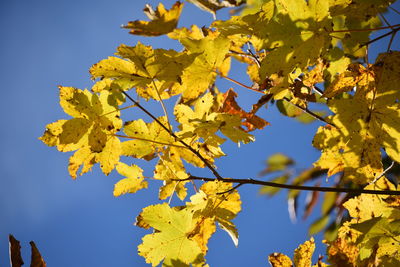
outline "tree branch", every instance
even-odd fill
[[[388,195],[400,195],[400,191],[388,190],[376,190],[362,189],[342,188],[324,187],[306,186],[283,184],[265,181],[257,180],[251,178],[247,179],[222,178],[219,179],[219,181],[231,183],[238,183],[239,186],[248,184],[268,186],[278,188],[307,191],[331,192],[346,193],[361,194],[361,193],[365,194]],[[214,181],[217,179],[213,178],[201,177],[191,175],[185,179],[177,179],[180,181],[196,180],[207,181]]]

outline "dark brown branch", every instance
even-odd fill
[[[250,184],[268,186],[278,188],[307,191],[331,192],[346,193],[360,194],[362,193],[366,194],[387,195],[400,195],[400,191],[386,190],[374,190],[362,189],[342,188],[324,187],[306,186],[283,184],[265,181],[257,180],[251,178],[247,179],[222,178],[219,179],[219,181],[231,183],[237,183],[240,185]],[[201,177],[191,175],[185,179],[175,179],[181,181],[196,180],[207,181],[214,181],[217,179],[213,178]]]
[[[199,158],[214,175],[218,180],[222,179],[222,177],[208,161],[197,151],[185,142],[182,140],[172,131],[167,127],[160,121],[151,113],[141,105],[124,91],[121,90],[122,93],[139,108],[150,117],[155,121],[166,131],[179,142],[187,148]]]

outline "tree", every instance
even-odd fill
[[[162,181],[159,198],[168,202],[147,207],[138,215],[136,226],[152,230],[138,247],[139,254],[151,265],[178,266],[203,266],[208,249],[207,242],[218,226],[227,232],[236,245],[239,233],[232,221],[242,209],[238,187],[249,184],[264,185],[262,192],[273,195],[280,187],[289,189],[288,199],[294,206],[302,190],[314,191],[304,214],[309,214],[318,199],[318,192],[326,192],[323,204],[324,214],[313,226],[312,232],[326,231],[327,259],[332,265],[343,266],[399,265],[400,205],[396,182],[393,178],[397,171],[393,166],[400,161],[398,91],[400,75],[400,52],[391,50],[394,37],[400,25],[388,25],[382,13],[389,8],[391,1],[314,1],[292,0],[258,1],[217,1],[191,0],[194,4],[215,15],[218,9],[233,7],[235,15],[227,20],[216,20],[208,27],[176,28],[184,3],[177,2],[168,10],[161,3],[155,10],[148,4],[144,10],[150,21],[132,21],[125,26],[131,34],[147,36],[166,35],[182,44],[183,51],[158,49],[139,43],[135,46],[119,45],[116,54],[93,65],[89,71],[96,82],[90,91],[60,86],[60,105],[71,118],[48,124],[41,141],[63,152],[75,151],[69,160],[68,171],[74,179],[90,170],[97,162],[106,176],[115,169],[123,178],[115,185],[114,196],[133,193]],[[275,105],[283,114],[303,121],[313,119],[323,122],[314,137],[313,146],[321,151],[321,156],[310,169],[298,174],[290,171],[293,160],[280,153],[270,157],[263,173],[278,175],[271,181],[223,177],[223,171],[216,170],[216,159],[225,155],[220,146],[227,141],[245,144],[256,141],[250,132],[263,130],[269,123],[257,115],[260,107]],[[231,89],[218,89],[215,84],[218,76],[261,95],[249,112],[239,106],[236,100],[242,94]],[[297,266],[310,266],[315,243],[311,238],[295,251],[293,262]],[[228,76],[232,59],[247,65],[247,73],[254,85],[245,85]],[[368,61],[368,45],[386,37],[390,38],[386,52],[381,53],[373,64]],[[292,266],[292,260],[283,254],[275,253],[268,258],[273,266]],[[156,117],[146,104],[134,98],[133,93],[140,99],[159,102],[165,116]],[[128,109],[142,110],[143,119],[123,121],[121,114]],[[153,177],[145,177],[139,163],[144,160],[154,163]],[[332,187],[319,187],[318,182],[327,177],[336,176]],[[198,176],[192,166],[209,169],[211,175],[207,177]],[[168,201],[174,194],[183,201],[180,206],[172,207]],[[329,108],[329,116],[313,110],[316,105]],[[382,30],[390,31],[371,40],[370,33]],[[341,220],[328,225],[329,217],[338,216]],[[168,112],[167,105],[174,103],[173,113]],[[194,181],[202,183],[198,189]],[[325,264],[320,259],[317,266]],[[317,186],[305,186],[312,182]]]

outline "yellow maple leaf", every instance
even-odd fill
[[[232,184],[218,181],[213,182],[208,182],[203,184],[200,188],[199,192],[190,198],[191,202],[187,203],[187,208],[195,211],[194,218],[198,218],[198,229],[206,229],[198,232],[202,235],[197,239],[204,252],[207,251],[207,245],[208,239],[215,230],[215,228],[210,225],[217,222],[222,229],[227,232],[236,246],[238,245],[238,232],[232,221],[241,210],[241,202],[239,193],[235,190],[232,190]],[[205,230],[207,235],[202,234]]]
[[[385,266],[392,259],[399,262],[400,256],[397,254],[400,244],[397,240],[400,232],[400,196],[362,194],[358,196],[350,199],[342,205],[348,210],[351,220],[345,223],[339,228],[337,240],[329,242],[328,253],[330,261],[343,265],[352,266]],[[382,177],[376,182],[365,187],[365,189],[376,190],[396,190],[395,186],[384,177]]]
[[[123,58],[113,57],[102,60],[91,67],[90,72],[93,79],[99,78],[107,80],[107,82],[99,81],[95,88],[96,91],[103,90],[108,90],[114,86],[116,86],[123,90],[127,90],[136,87],[139,95],[147,99],[152,98],[158,100],[168,98],[181,92],[181,90],[172,89],[174,85],[178,86],[181,82],[182,71],[192,63],[196,55],[189,55],[185,52],[180,53],[173,50],[158,49],[154,49],[150,46],[146,46],[138,42],[136,46],[128,46],[123,44],[118,47],[116,54]]]
[[[384,0],[362,1],[357,2],[346,0],[331,0],[329,2],[330,10],[329,8],[330,14],[333,18],[334,26],[334,30],[368,29],[372,29],[381,26],[381,21],[378,15],[380,13],[384,13],[388,6],[393,2]],[[366,50],[366,46],[360,47],[360,45],[370,40],[369,38],[372,31],[361,31],[335,32],[334,36],[338,39],[341,39],[343,49],[346,54],[356,57],[361,57],[365,56]]]
[[[189,55],[196,56],[192,64],[183,70],[180,84],[176,83],[174,86],[174,90],[181,91],[184,99],[192,99],[196,98],[203,93],[214,83],[217,76],[217,71],[221,71],[226,75],[229,69],[229,63],[226,59],[230,46],[230,39],[222,37],[215,33],[215,34],[212,33],[200,39],[194,39],[184,35],[179,36],[179,40],[185,47]]]
[[[396,161],[400,161],[400,119],[400,107],[397,101],[399,94],[396,88],[400,82],[400,71],[398,63],[400,59],[400,52],[384,53],[379,56],[375,65],[370,67],[368,81],[359,80],[355,95],[347,98],[333,99],[328,102],[329,107],[336,115],[332,116],[330,120],[336,127],[328,126],[320,127],[312,144],[323,152],[315,166],[328,169],[328,174],[332,175],[343,170],[345,178],[363,184],[374,180],[382,171],[381,153],[380,149],[384,148],[389,157]],[[360,71],[360,75],[366,75]]]
[[[271,50],[261,63],[260,72],[261,77],[268,76],[277,72],[280,76],[285,76],[290,73],[297,67],[303,70],[307,67],[316,63],[318,58],[328,49],[331,41],[328,31],[332,28],[329,13],[329,6],[327,1],[308,1],[280,0],[275,2],[275,11],[274,15],[265,25],[264,34],[259,35],[255,33],[259,40],[255,47],[259,50],[264,49]]]
[[[311,239],[302,244],[296,249],[295,250],[294,255],[294,259],[293,259],[295,267],[307,267],[311,266],[312,262],[312,256],[315,249],[315,243],[313,238],[311,236]]]
[[[131,34],[137,35],[150,36],[157,36],[161,35],[166,34],[174,30],[177,25],[183,6],[183,4],[178,1],[172,6],[170,10],[166,10],[163,4],[160,3],[155,11],[148,3],[143,10],[144,12],[150,20],[149,22],[137,20],[128,22],[128,24],[122,27],[129,29]]]
[[[138,246],[139,255],[143,256],[146,260],[146,262],[156,266],[162,261],[164,266],[172,266],[179,264],[188,265],[192,263],[198,263],[203,261],[203,254],[199,246],[196,241],[192,240],[190,234],[193,230],[195,226],[195,220],[193,220],[193,213],[189,210],[185,209],[179,210],[168,206],[165,202],[164,204],[155,205],[144,208],[137,219],[139,225],[147,225],[155,229],[155,233],[149,234],[143,237],[143,243]]]
[[[353,90],[357,86],[368,86],[368,83],[373,81],[373,73],[359,63],[350,64],[347,68],[347,71],[342,72],[337,76],[335,78],[328,88],[324,92],[323,97],[331,98],[341,93]]]
[[[355,245],[348,241],[339,237],[335,240],[330,242],[324,242],[328,244],[328,246],[327,253],[329,262],[330,262],[337,265],[335,266],[343,266],[356,267],[357,265],[357,260],[359,253],[358,249]]]
[[[281,253],[273,253],[269,255],[269,261],[273,267],[289,267],[293,266],[300,267],[312,267],[312,256],[314,252],[315,248],[315,242],[313,236],[309,240],[299,245],[299,247],[295,249],[293,261],[287,256]],[[313,265],[313,267],[322,266],[328,266],[319,260],[317,264]]]
[[[44,134],[40,139],[46,144],[50,146],[56,146],[58,150],[64,152],[78,150],[73,156],[71,156],[68,169],[71,176],[76,179],[78,169],[83,165],[82,174],[90,170],[95,163],[99,162],[102,170],[105,174],[109,174],[119,160],[120,154],[120,140],[113,135],[118,132],[122,126],[122,122],[119,117],[120,113],[118,107],[112,99],[110,93],[105,91],[99,95],[93,94],[86,90],[82,90],[70,87],[60,87],[60,104],[66,113],[73,117],[71,120],[60,120],[47,126]]]
[[[185,184],[189,181],[178,181],[181,179],[185,179],[189,176],[186,172],[184,165],[178,154],[170,153],[169,149],[167,149],[159,159],[154,171],[154,178],[159,180],[163,180],[164,182],[163,186],[160,188],[159,195],[159,199],[165,199],[172,195],[174,191],[181,200],[185,198],[187,194],[187,189],[186,191]]]
[[[122,147],[123,155],[128,156],[139,158],[144,158],[148,157],[152,158],[151,155],[155,153],[159,149],[163,147],[172,145],[183,146],[176,143],[172,136],[163,128],[160,125],[156,120],[150,123],[145,123],[142,119],[138,119],[140,120],[130,121],[125,123],[123,130],[126,134],[128,138],[133,139],[122,143]],[[164,125],[166,125],[169,123],[165,117],[158,117],[158,121]]]
[[[136,165],[132,165],[130,166],[124,163],[119,162],[116,168],[117,172],[123,176],[128,177],[119,181],[115,184],[113,193],[115,197],[128,193],[134,193],[143,188],[147,188],[148,184],[146,180],[145,182],[142,172],[144,171]]]
[[[207,93],[201,98],[197,100],[194,106],[194,111],[189,106],[182,104],[176,105],[174,111],[177,121],[181,123],[180,128],[181,130],[178,134],[183,137],[192,136],[196,136],[203,139],[205,143],[214,146],[218,146],[226,141],[215,133],[219,131],[224,135],[236,143],[248,143],[255,140],[253,136],[245,132],[241,127],[242,119],[239,115],[226,113],[212,112],[211,108],[214,104],[214,98],[211,93]]]
[[[287,256],[281,253],[273,253],[269,255],[268,260],[272,267],[293,267],[293,264],[290,258]]]

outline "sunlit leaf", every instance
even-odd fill
[[[163,4],[160,3],[155,11],[148,3],[143,10],[146,15],[150,20],[149,22],[137,20],[128,22],[129,23],[123,27],[131,30],[129,33],[136,35],[153,36],[157,36],[169,33],[175,29],[183,7],[183,3],[177,1],[171,8],[170,10],[166,10]]]

